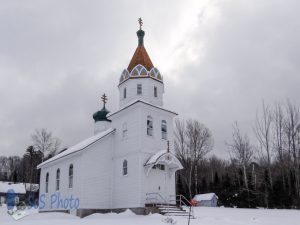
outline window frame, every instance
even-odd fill
[[[123,176],[128,176],[128,162],[125,158],[125,160],[123,160],[122,168],[122,172]]]
[[[45,188],[45,193],[49,193],[49,172],[47,172],[46,175],[46,180],[45,185],[46,183]]]
[[[161,123],[161,137],[162,139],[167,140],[167,124],[166,120],[162,120]]]
[[[142,95],[142,84],[137,84],[137,95]]]
[[[58,168],[56,172],[56,185],[55,190],[58,191],[60,190],[60,169]]]
[[[123,99],[126,99],[127,97],[127,93],[126,86],[123,90]]]
[[[147,117],[147,128],[146,130],[147,136],[153,136],[153,129],[154,131],[153,124],[153,119],[149,114]]]
[[[73,187],[74,181],[73,183],[74,179],[74,168],[73,164],[70,164],[69,169],[69,186],[68,184],[69,189],[72,189]]]
[[[154,86],[154,97],[157,98],[158,97],[157,92],[157,88],[158,87]]]

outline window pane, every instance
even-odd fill
[[[124,160],[123,163],[123,175],[127,175],[127,160]]]
[[[124,88],[123,93],[123,98],[126,98],[126,88]]]
[[[157,87],[154,87],[154,97],[157,97]]]
[[[163,120],[161,125],[161,129],[162,139],[167,139],[167,125],[165,120]]]
[[[153,117],[149,116],[147,118],[147,134],[148,136],[152,136],[153,134],[153,123],[152,118]]]
[[[59,190],[60,186],[60,171],[58,168],[56,175],[56,190]]]
[[[137,94],[140,95],[142,94],[142,84],[137,84]]]
[[[69,188],[72,188],[73,186],[73,164],[71,164],[69,168]]]

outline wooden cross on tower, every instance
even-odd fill
[[[104,109],[105,107],[105,105],[108,99],[106,95],[104,94],[106,93],[104,93],[101,98],[104,105]]]
[[[141,18],[139,18],[138,20],[140,27],[140,31],[143,24],[143,22]]]

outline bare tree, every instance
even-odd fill
[[[287,138],[287,147],[290,158],[291,156],[292,162],[292,168],[295,178],[295,189],[297,193],[298,197],[300,197],[300,177],[299,170],[300,162],[299,164],[300,154],[300,115],[299,108],[298,108],[294,106],[288,101],[287,100],[286,111],[286,115],[287,113],[285,124],[285,130]]]
[[[233,126],[232,137],[232,142],[227,145],[230,147],[230,150],[232,161],[237,161],[237,162],[242,168],[243,173],[244,185],[247,191],[249,192],[248,180],[247,175],[247,168],[251,162],[251,161],[253,157],[253,150],[250,143],[249,139],[247,135],[242,135],[241,133],[237,122],[235,122]]]
[[[46,155],[51,154],[53,155],[58,151],[61,144],[61,141],[57,138],[53,137],[51,132],[49,132],[45,129],[43,128],[41,129],[36,129],[34,134],[31,136],[34,148],[42,153],[42,160],[43,162]]]
[[[285,116],[282,107],[280,103],[276,103],[274,108],[273,119],[273,125],[274,123],[273,130],[273,147],[276,153],[277,157],[276,157],[279,163],[281,176],[282,176],[282,187],[285,189],[286,184],[285,179],[285,174],[289,167],[289,163],[285,161],[289,161],[289,159],[286,160],[286,155],[284,150],[285,140],[285,128],[284,130],[285,124]],[[289,187],[289,194],[291,190]],[[288,178],[289,180],[289,176],[287,176]]]
[[[192,186],[194,185],[195,188],[194,193],[197,193],[198,181],[197,167],[200,160],[212,149],[213,143],[212,135],[209,129],[203,124],[196,120],[188,120],[187,122],[178,120],[176,120],[175,125],[175,148],[179,159],[183,164],[185,168],[185,175],[181,177],[183,177],[186,186],[187,186],[190,197],[190,199],[193,195]]]
[[[271,189],[273,188],[272,176],[271,171],[271,135],[272,129],[271,131],[272,120],[273,120],[271,111],[268,106],[267,107],[263,101],[262,106],[262,113],[261,118],[257,113],[254,128],[254,132],[257,139],[259,143],[262,156],[265,160],[267,164],[267,167],[270,185]]]

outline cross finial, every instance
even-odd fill
[[[140,26],[140,30],[141,30],[143,23],[142,19],[140,17],[138,20]]]
[[[104,93],[101,98],[104,106],[103,106],[105,109],[105,105],[108,99],[106,95],[104,94],[106,93]]]

